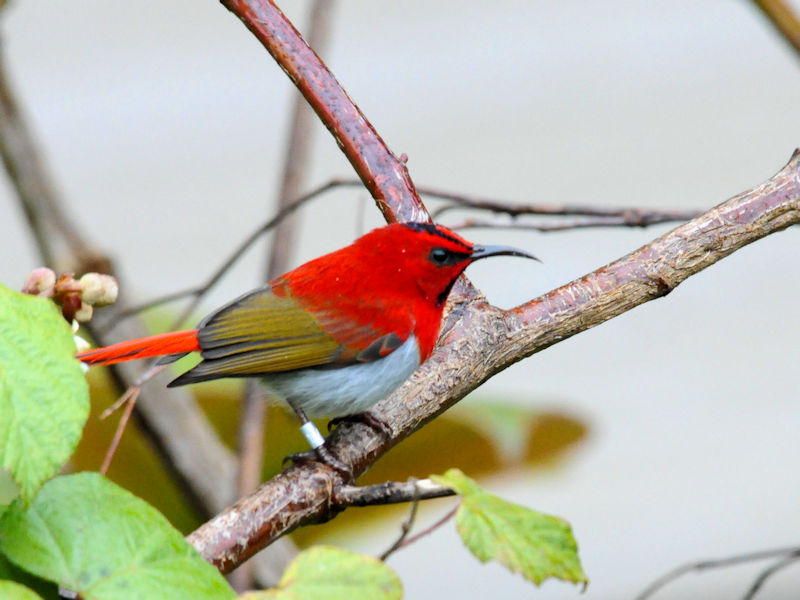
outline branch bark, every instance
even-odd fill
[[[437,498],[451,496],[455,494],[450,488],[433,482],[429,479],[415,480],[400,482],[389,481],[379,484],[364,487],[347,485],[338,486],[335,490],[334,504],[338,506],[366,506],[403,503],[417,500]]]
[[[753,0],[754,4],[759,8],[770,21],[777,31],[793,49],[798,57],[800,57],[800,20],[789,2],[782,0]]]
[[[429,216],[414,188],[404,163],[393,154],[336,79],[274,3],[268,0],[221,0],[223,5],[236,15],[258,39],[290,78],[330,132],[374,199],[387,221],[428,221]]]
[[[753,189],[736,196],[614,262],[512,310],[503,311],[486,303],[483,298],[474,298],[472,289],[457,286],[450,298],[450,312],[436,352],[399,390],[377,405],[372,412],[392,428],[391,439],[361,423],[343,423],[327,438],[328,449],[358,474],[397,443],[440,414],[493,375],[528,356],[646,302],[664,296],[690,276],[752,242],[800,222],[800,151],[796,151],[787,165],[771,179]],[[204,557],[226,573],[269,542],[301,525],[327,520],[344,508],[335,502],[335,489],[344,483],[341,475],[324,465],[314,463],[292,466],[196,530],[188,538]]]

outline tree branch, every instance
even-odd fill
[[[444,497],[455,495],[454,491],[448,487],[435,483],[429,479],[415,480],[399,482],[390,481],[370,486],[363,486],[342,485],[337,487],[332,498],[333,504],[343,507],[350,506],[356,506],[360,507],[411,502],[411,501]]]
[[[535,231],[546,233],[590,228],[594,229],[610,227],[645,227],[656,224],[686,220],[668,217],[651,219],[645,224],[635,222],[624,216],[618,217],[598,217],[578,219],[565,219],[554,222],[519,220],[483,219],[465,219],[461,221],[447,224],[450,229],[458,230],[484,228]]]
[[[794,553],[776,562],[763,570],[753,582],[741,600],[752,600],[760,590],[769,578],[776,574],[777,572],[795,564],[800,560],[800,552],[796,551]]]
[[[327,438],[328,449],[359,474],[391,447],[440,414],[493,375],[517,361],[646,302],[665,295],[685,279],[749,243],[800,222],[800,152],[795,152],[789,163],[770,180],[727,201],[626,256],[583,277],[507,312],[488,305],[483,298],[471,298],[473,292],[459,284],[450,296],[450,311],[439,345],[431,358],[398,390],[371,410],[375,416],[389,425],[394,433],[390,439],[362,423],[344,422]],[[188,538],[208,560],[226,573],[271,541],[301,525],[327,520],[342,509],[334,504],[335,489],[344,483],[341,475],[323,464],[311,463],[292,466],[193,532]]]
[[[754,4],[759,8],[770,21],[777,31],[794,50],[798,57],[800,57],[800,21],[789,3],[784,0],[753,0]]]
[[[221,0],[223,5],[236,15],[258,39],[290,78],[330,132],[374,199],[387,221],[428,221],[429,216],[414,188],[405,165],[388,148],[369,122],[323,63],[279,9],[270,0]]]
[[[745,563],[775,558],[783,559],[777,564],[781,564],[786,560],[796,560],[800,553],[800,549],[796,547],[789,547],[749,553],[718,559],[703,560],[689,563],[678,567],[661,576],[652,582],[641,592],[633,600],[646,600],[651,597],[660,589],[684,575],[691,572],[730,567]]]

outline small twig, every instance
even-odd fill
[[[143,385],[162,371],[167,368],[168,365],[153,364],[122,394],[118,400],[100,414],[99,419],[103,420],[112,414],[122,406],[126,404],[126,408],[121,417],[100,469],[101,474],[105,474],[116,451],[140,393]]]
[[[134,385],[126,391],[121,400],[127,402],[126,407],[121,416],[113,437],[100,468],[100,473],[104,475],[106,474],[112,459],[120,442],[123,433],[133,411],[137,399],[142,388]]]
[[[397,546],[396,550],[404,548],[414,543],[420,539],[430,534],[453,518],[461,504],[460,502],[459,502],[441,518],[430,526],[424,529],[413,536],[408,537]]]
[[[410,512],[408,516],[401,525],[401,533],[394,543],[384,552],[379,557],[380,560],[385,562],[390,555],[397,550],[407,537],[412,527],[417,515],[418,511],[420,497],[419,496],[419,488],[416,484],[417,480],[413,478],[408,481],[414,485],[415,493],[412,502]]]
[[[457,230],[481,228],[506,229],[531,230],[542,232],[550,232],[589,228],[616,227],[645,227],[661,223],[675,222],[674,217],[666,215],[662,217],[652,216],[643,221],[633,220],[625,216],[615,217],[600,217],[570,220],[566,219],[553,223],[517,220],[512,221],[496,219],[466,219],[460,222],[446,224],[450,229]]]
[[[420,186],[418,190],[421,194],[453,202],[445,205],[432,212],[434,218],[440,217],[443,213],[457,209],[475,209],[505,214],[516,217],[522,215],[573,216],[614,217],[625,217],[637,224],[642,224],[651,214],[673,221],[682,221],[691,219],[698,215],[700,211],[688,210],[654,210],[631,207],[603,207],[587,205],[569,204],[542,204],[518,203],[458,193],[454,193]]]
[[[650,597],[661,588],[687,573],[695,571],[702,571],[710,569],[723,568],[748,562],[752,562],[772,558],[789,556],[796,557],[800,554],[800,547],[790,547],[756,552],[718,559],[698,561],[683,565],[670,571],[649,584],[640,594],[636,596],[634,600],[645,600]]]
[[[142,386],[165,369],[169,365],[165,364],[161,365],[157,364],[153,364],[121,395],[119,399],[101,413],[98,419],[103,420],[112,414],[128,401],[130,395],[134,393],[138,394]]]
[[[366,506],[392,504],[450,496],[455,495],[453,490],[445,486],[435,483],[429,479],[398,482],[391,481],[370,486],[361,486],[341,485],[336,488],[332,500],[333,504],[340,507],[351,506]]]
[[[777,572],[797,562],[800,558],[800,549],[798,549],[790,555],[768,567],[763,571],[759,575],[748,590],[743,597],[743,600],[752,600],[768,578],[775,574]]]

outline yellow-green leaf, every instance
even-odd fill
[[[96,473],[81,473],[58,477],[45,484],[27,507],[17,500],[0,519],[0,550],[12,562],[26,571],[78,593],[86,600],[161,598],[173,600],[230,600],[235,594],[219,573],[150,505]]]
[[[68,325],[52,302],[47,299],[20,294],[0,285],[0,468],[7,469],[19,487],[22,499],[28,502],[44,481],[56,474],[74,450],[89,412],[88,388],[79,363],[74,359],[75,345]]]
[[[568,523],[556,517],[539,513],[530,509],[504,500],[485,491],[472,480],[455,468],[442,475],[432,475],[431,479],[450,487],[462,496],[463,500],[456,514],[456,525],[464,543],[481,561],[496,560],[514,572],[518,572],[538,585],[547,578],[553,577],[572,582],[587,582],[577,552],[577,545]]]
[[[245,594],[241,600],[351,600],[358,599],[383,600],[398,600],[402,598],[402,585],[396,574],[382,562],[370,556],[362,555],[338,548],[326,546],[314,546],[300,553],[286,569],[278,586],[270,590]]]

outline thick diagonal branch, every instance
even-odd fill
[[[361,423],[344,423],[327,439],[330,450],[359,473],[398,442],[441,413],[499,371],[528,356],[650,300],[664,296],[690,276],[752,242],[800,222],[800,153],[796,152],[788,164],[769,181],[727,201],[626,256],[583,277],[512,310],[502,311],[479,300],[464,299],[456,289],[451,295],[452,309],[437,351],[403,387],[373,409],[377,417],[390,425],[393,433],[391,440]],[[334,489],[344,483],[340,474],[324,466],[316,463],[292,466],[191,534],[188,540],[225,573],[280,536],[300,526],[329,519],[342,509],[334,504]]]

